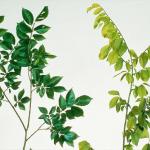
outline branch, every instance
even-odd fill
[[[2,91],[3,93],[8,102],[14,111],[21,123],[24,129],[25,131],[26,129],[26,128],[23,121],[20,116],[11,102],[3,90]],[[6,91],[6,90],[5,89],[5,91]]]
[[[27,138],[27,141],[40,130],[42,130],[41,127],[46,123],[41,124],[31,135]]]

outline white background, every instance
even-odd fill
[[[85,117],[77,119],[69,123],[73,126],[73,130],[77,132],[81,137],[77,140],[76,140],[74,149],[65,145],[63,149],[66,150],[78,150],[78,141],[85,140],[89,141],[95,150],[121,150],[122,140],[122,132],[124,117],[124,113],[117,114],[114,110],[109,110],[108,105],[110,97],[108,96],[107,91],[111,89],[119,89],[122,95],[126,99],[128,92],[128,88],[127,84],[119,82],[119,79],[113,79],[114,74],[113,67],[110,67],[108,63],[98,60],[99,49],[103,46],[106,41],[100,36],[100,30],[95,30],[92,28],[94,16],[86,13],[86,8],[94,2],[93,0],[16,0],[1,0],[0,5],[0,15],[6,15],[5,23],[2,25],[9,29],[11,32],[15,33],[15,24],[21,20],[21,11],[22,7],[29,9],[35,14],[39,13],[45,5],[49,6],[50,13],[48,19],[44,22],[48,25],[52,27],[51,31],[47,34],[47,39],[45,43],[47,50],[58,56],[56,59],[51,61],[46,71],[51,73],[53,75],[60,75],[64,76],[63,80],[61,83],[67,87],[67,89],[73,88],[77,96],[84,94],[90,95],[93,99],[91,104],[85,108]],[[99,0],[98,2],[102,5],[120,29],[126,40],[129,47],[135,49],[139,53],[143,51],[150,43],[150,13],[149,8],[150,4],[150,0]],[[18,150],[22,149],[24,134],[20,123],[13,112],[7,104],[4,104],[0,109],[0,150]],[[31,139],[31,140],[28,144],[28,148],[32,147],[33,150],[61,150],[62,148],[53,144],[49,137],[49,133],[45,131],[41,131]],[[55,102],[44,98],[41,100],[38,96],[34,96],[32,121],[31,130],[32,131],[42,123],[37,118],[39,114],[36,106],[47,104],[48,107],[57,102],[57,96]],[[22,78],[24,81],[22,85],[28,91],[28,83],[26,80],[27,73],[23,73]],[[24,118],[28,114],[21,113]],[[141,150],[141,142],[138,149]]]

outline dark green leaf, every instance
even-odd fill
[[[1,24],[4,20],[4,16],[0,16],[0,22]]]
[[[46,38],[42,35],[38,34],[34,34],[33,36],[35,40],[40,41],[44,40]]]
[[[75,102],[75,95],[72,89],[70,90],[69,91],[66,96],[67,107],[68,105],[69,107],[73,105]]]
[[[72,105],[71,110],[75,117],[80,117],[84,115],[84,113],[82,109],[78,107],[74,106],[73,107]]]
[[[85,95],[78,97],[76,100],[76,105],[83,106],[85,106],[89,104],[92,99],[91,97]]]
[[[48,112],[46,108],[44,107],[39,107],[40,112],[44,114],[47,114]]]
[[[15,44],[15,38],[12,33],[8,32],[6,32],[3,36],[4,41],[5,41],[10,44]]]
[[[66,109],[67,105],[66,106],[66,101],[63,96],[60,96],[59,101],[59,106],[62,110]]]
[[[4,72],[5,74],[6,72],[5,67],[4,66],[0,64],[0,71]]]
[[[31,100],[30,99],[29,97],[25,97],[21,99],[21,102],[23,103],[27,103]]]
[[[51,28],[45,25],[40,25],[35,28],[34,29],[37,33],[42,34],[46,33],[46,32]]]
[[[49,86],[53,87],[59,83],[61,81],[62,77],[60,76],[55,76],[51,78],[49,84]]]
[[[23,103],[19,102],[18,105],[21,110],[25,110],[25,107]]]
[[[27,23],[30,25],[32,25],[34,20],[33,14],[28,10],[23,8],[22,10],[22,14],[23,18],[26,22]]]
[[[20,100],[23,96],[25,92],[24,89],[20,91],[18,95],[18,100]]]
[[[18,24],[18,26],[21,32],[24,33],[31,33],[32,31],[32,30],[26,23],[22,21],[22,22]]]
[[[42,87],[39,91],[40,98],[41,97],[43,97],[45,93],[45,88]]]
[[[48,7],[49,6],[45,6],[38,16],[37,15],[36,21],[41,21],[45,19],[46,18],[47,18],[49,12]]]
[[[71,110],[67,110],[66,112],[67,118],[71,119],[75,119],[73,118],[75,117],[73,112]]]
[[[4,35],[7,31],[7,29],[0,28],[0,37]]]
[[[57,86],[53,88],[55,92],[61,93],[62,92],[66,91],[65,87],[61,86]]]
[[[55,98],[54,97],[54,90],[51,88],[47,88],[46,91],[47,97],[51,99]]]

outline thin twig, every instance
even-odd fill
[[[27,141],[40,130],[41,130],[41,127],[46,123],[41,124],[31,135],[27,138]]]
[[[7,96],[3,90],[2,91],[3,93],[8,102],[14,111],[21,123],[24,129],[25,131],[26,129],[26,128],[23,121],[15,108]]]

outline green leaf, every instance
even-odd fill
[[[112,90],[108,92],[110,95],[119,95],[119,92],[115,90]]]
[[[144,129],[141,134],[140,137],[141,138],[149,138],[149,133],[148,129],[144,128]]]
[[[6,70],[4,66],[0,64],[0,71],[3,71],[1,72],[6,73]]]
[[[143,66],[143,69],[146,65],[148,61],[148,54],[145,52],[143,53],[139,56],[139,61],[142,68]]]
[[[42,34],[46,33],[46,32],[51,28],[45,25],[40,25],[35,28],[34,29],[37,33]]]
[[[0,37],[4,35],[7,31],[7,29],[0,28]]]
[[[71,142],[78,138],[78,135],[76,133],[72,132],[68,132],[68,133],[64,135],[65,140]]]
[[[133,116],[129,116],[127,124],[127,128],[130,130],[134,128],[136,124],[136,118]]]
[[[113,97],[110,101],[109,104],[109,108],[111,108],[115,107],[119,99],[118,95],[117,97]]]
[[[76,105],[82,106],[86,106],[87,105],[91,102],[92,98],[88,96],[84,95],[79,97],[76,99]]]
[[[67,115],[68,119],[74,119],[74,117],[75,117],[73,112],[71,110],[67,110],[66,113],[66,117]]]
[[[139,96],[139,97],[143,97],[147,95],[148,93],[148,92],[145,87],[144,85],[140,85],[137,90],[137,92]]]
[[[59,102],[59,107],[63,110],[65,110],[67,106],[66,101],[63,96],[60,95]]]
[[[136,53],[133,49],[130,49],[130,55],[135,58],[137,58],[138,57]]]
[[[115,71],[118,71],[122,69],[123,65],[123,59],[121,58],[119,58],[116,63],[114,67],[115,67]]]
[[[129,62],[126,62],[126,68],[129,73],[131,69],[131,66]]]
[[[73,105],[75,102],[75,95],[72,89],[70,90],[69,91],[66,96],[67,107],[68,105],[69,107]]]
[[[35,40],[40,41],[44,40],[46,38],[42,35],[38,34],[34,34],[33,36]]]
[[[108,60],[110,64],[115,64],[117,62],[118,58],[118,53],[117,55],[116,51],[111,51],[113,52],[110,52],[108,56]]]
[[[29,36],[21,31],[20,28],[19,23],[16,28],[16,32],[19,39],[25,39],[23,40],[28,39],[29,39]]]
[[[79,150],[94,150],[90,147],[92,146],[86,141],[81,141],[79,144]]]
[[[94,11],[94,15],[96,15],[100,13],[102,10],[103,12],[103,8],[100,7],[98,8]]]
[[[143,150],[150,150],[150,144],[148,143],[149,144],[145,144],[142,149]]]
[[[23,96],[25,92],[24,89],[20,91],[18,95],[18,100],[20,100]]]
[[[13,36],[14,35],[9,32],[6,32],[3,36],[3,40],[10,44],[15,44],[15,37]]]
[[[32,29],[23,21],[19,23],[18,26],[21,32],[24,33],[31,33],[32,31]]]
[[[4,20],[4,16],[0,16],[0,22],[1,24]]]
[[[19,102],[18,105],[21,110],[25,110],[25,107],[23,103]]]
[[[49,6],[45,6],[38,16],[37,15],[36,21],[41,21],[45,19],[46,18],[47,18],[49,12],[48,7]]]
[[[53,88],[55,92],[61,93],[65,91],[66,91],[65,87],[61,86],[57,86]]]
[[[55,98],[54,97],[54,90],[51,88],[47,88],[46,91],[47,97],[51,99]]]
[[[73,107],[72,105],[71,110],[75,117],[80,117],[84,115],[84,113],[82,109],[78,107],[74,106]]]
[[[134,79],[130,73],[127,73],[126,75],[126,79],[129,84],[133,82]]]
[[[44,114],[47,114],[48,112],[46,108],[44,107],[39,107],[40,112]]]
[[[29,97],[25,97],[21,99],[21,102],[24,103],[24,104],[29,102],[30,100],[30,98]]]
[[[22,10],[22,14],[23,18],[26,22],[27,23],[30,25],[32,25],[34,20],[33,14],[28,10],[23,8]]]
[[[62,79],[62,77],[60,76],[55,76],[50,79],[49,86],[53,87],[59,83]]]
[[[146,82],[149,80],[149,74],[148,70],[141,70],[140,75],[141,79]]]
[[[102,47],[99,54],[99,59],[101,60],[105,59],[108,55],[110,50],[111,49],[109,45],[105,45],[107,46]]]
[[[123,40],[120,38],[118,38],[114,40],[112,44],[113,50],[118,51],[119,51],[119,50],[121,47]]]
[[[42,87],[39,91],[40,98],[41,97],[43,97],[45,93],[45,88]]]

